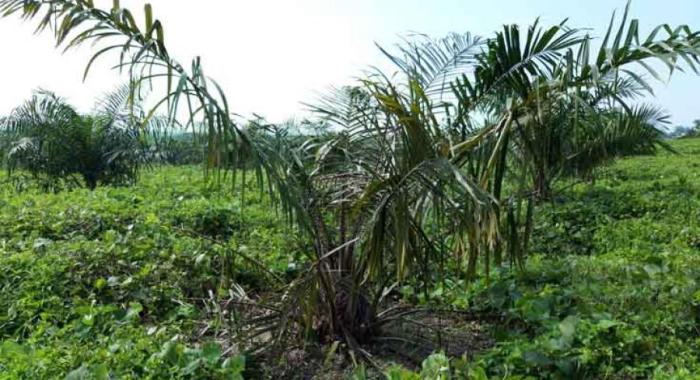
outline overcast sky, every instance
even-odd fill
[[[558,22],[568,17],[570,26],[593,28],[596,35],[603,34],[613,10],[624,8],[625,0],[283,0],[153,0],[155,15],[165,23],[167,44],[172,55],[185,64],[195,55],[201,55],[206,72],[224,86],[233,110],[241,114],[258,113],[276,122],[304,113],[302,102],[313,101],[316,93],[330,86],[347,84],[370,65],[381,65],[385,61],[374,44],[390,46],[408,32],[419,32],[439,37],[451,32],[470,32],[488,37],[504,23],[530,24],[538,15],[546,22]],[[98,66],[84,83],[81,76],[90,54],[89,47],[63,54],[55,48],[49,33],[35,37],[32,23],[23,23],[15,17],[0,21],[0,116],[30,96],[33,89],[43,88],[55,91],[85,111],[90,109],[95,97],[109,90],[122,81],[117,74],[109,70],[106,62]],[[692,74],[679,74],[668,84],[656,84],[657,98],[649,100],[661,105],[672,114],[674,124],[687,124],[700,117],[700,78]],[[658,23],[688,24],[694,29],[700,28],[700,0],[635,0],[632,5],[633,16],[639,17],[644,35]],[[144,0],[122,0],[122,4],[140,14]],[[111,1],[95,0],[98,5],[110,6]]]

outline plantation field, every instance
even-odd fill
[[[294,363],[286,356],[264,363],[252,361],[229,344],[223,332],[236,315],[222,312],[222,304],[238,291],[237,298],[252,302],[280,284],[292,281],[305,265],[303,252],[308,249],[254,185],[233,192],[224,178],[218,186],[195,167],[165,167],[143,172],[135,187],[104,187],[47,194],[33,188],[31,181],[10,179],[3,173],[0,194],[0,379],[217,378],[295,377]],[[601,169],[595,182],[564,185],[552,201],[537,208],[532,248],[523,269],[502,269],[471,284],[456,277],[445,278],[426,294],[416,294],[411,284],[398,288],[397,301],[423,307],[471,313],[488,342],[457,357],[450,354],[472,344],[454,341],[445,356],[438,351],[421,364],[402,360],[403,368],[389,363],[398,358],[373,351],[382,369],[353,364],[329,345],[308,350],[304,374],[316,373],[320,379],[333,377],[410,379],[417,378],[530,379],[621,378],[690,379],[700,372],[700,139],[674,140],[672,145],[680,154],[633,157]]]

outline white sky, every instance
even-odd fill
[[[528,24],[538,16],[551,23],[570,17],[570,26],[593,27],[598,35],[603,34],[613,8],[623,8],[624,0],[431,0],[153,0],[155,15],[165,24],[166,42],[172,55],[186,65],[194,55],[201,55],[206,73],[224,86],[233,111],[246,115],[256,112],[275,122],[303,113],[301,102],[313,102],[316,93],[331,85],[344,85],[370,65],[382,65],[384,60],[374,43],[389,46],[398,41],[398,36],[415,30],[438,38],[450,32],[471,32],[488,37],[504,23]],[[30,96],[32,90],[40,87],[54,91],[85,111],[89,110],[96,96],[108,91],[121,82],[118,75],[108,70],[109,58],[94,69],[86,82],[82,82],[82,74],[90,55],[89,47],[63,54],[54,48],[51,34],[33,35],[34,22],[25,24],[13,17],[0,20],[0,115],[5,114]],[[688,23],[695,29],[699,28],[700,0],[635,0],[633,4],[633,15],[640,18],[644,33],[658,23]],[[699,96],[700,78],[687,74],[675,77],[669,85],[657,84],[657,102],[671,112],[675,123],[689,124],[693,119],[700,118]],[[122,4],[140,15],[144,0],[122,0]],[[111,1],[97,0],[98,5],[110,6]]]

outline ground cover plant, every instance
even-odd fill
[[[52,219],[48,213],[4,234],[11,254],[31,251],[30,259],[66,250],[71,253],[50,259],[60,271],[43,277],[56,280],[41,287],[60,294],[46,299],[58,305],[70,301],[64,315],[44,311],[45,299],[28,298],[29,310],[13,304],[3,325],[14,339],[2,351],[21,364],[36,352],[19,343],[79,325],[87,338],[99,330],[107,340],[116,338],[120,328],[150,322],[179,331],[175,337],[157,355],[145,348],[150,365],[131,367],[123,376],[161,377],[160,369],[184,376],[239,376],[244,368],[248,377],[292,375],[286,370],[321,372],[352,369],[356,378],[388,371],[388,377],[412,377],[411,370],[383,365],[393,359],[410,367],[433,351],[446,350],[425,358],[421,377],[445,378],[453,365],[456,376],[509,376],[516,374],[558,377],[595,376],[649,376],[651,370],[692,371],[693,362],[680,366],[659,355],[662,368],[639,365],[644,357],[630,357],[631,370],[597,354],[571,352],[580,320],[604,321],[601,332],[619,326],[581,294],[556,293],[557,286],[577,287],[573,272],[594,273],[583,257],[602,257],[616,247],[603,245],[597,232],[657,210],[642,197],[629,196],[621,206],[604,185],[612,176],[603,169],[621,157],[677,151],[667,142],[662,128],[669,118],[659,108],[642,102],[652,93],[647,76],[663,79],[654,65],[662,65],[668,75],[680,70],[698,71],[700,34],[687,26],[660,25],[644,35],[628,8],[611,22],[601,40],[564,22],[546,27],[537,20],[522,35],[519,25],[507,25],[488,38],[456,33],[437,40],[417,36],[393,48],[380,48],[397,73],[371,72],[352,85],[336,89],[310,106],[323,130],[301,135],[288,125],[271,125],[260,119],[241,121],[229,108],[225,93],[203,70],[200,58],[183,67],[166,49],[164,27],[147,4],[142,23],[116,0],[110,10],[84,0],[0,0],[0,13],[38,20],[38,31],[49,29],[66,50],[88,42],[104,43],[87,66],[112,51],[130,78],[125,97],[132,129],[159,154],[153,122],[164,128],[186,128],[205,153],[201,176],[177,197],[177,186],[163,195],[138,195],[141,184],[120,191],[110,188],[92,194],[97,210],[83,210],[79,200]],[[47,212],[35,183],[20,174],[7,177],[8,207],[30,212]],[[44,135],[29,135],[28,157],[23,168],[61,177],[70,174],[44,154]],[[2,120],[2,132],[81,130],[80,118],[38,117],[41,128],[19,128],[16,113]],[[69,376],[109,376],[129,369],[86,361]],[[147,86],[165,93],[153,109],[134,114],[133,105]],[[177,170],[164,168],[152,173],[166,189]],[[265,245],[282,241],[286,254],[264,255]],[[90,293],[60,288],[61,283],[80,283],[94,287]],[[652,260],[642,267],[645,273],[664,273],[663,263]],[[23,291],[12,283],[34,274],[20,272],[5,285],[9,291]],[[166,264],[140,267],[155,251]],[[126,203],[106,211],[105,195]],[[98,263],[84,272],[69,259]],[[90,189],[103,180],[82,174]],[[554,296],[543,299],[527,292],[553,291]],[[10,191],[38,197],[18,205],[22,197]],[[54,197],[86,196],[77,190]],[[149,337],[161,330],[152,326],[146,332]],[[542,337],[555,324],[559,330]],[[199,175],[191,167],[185,176]]]
[[[213,331],[222,327],[208,317],[227,284],[221,282],[227,261],[237,270],[229,277],[251,292],[275,283],[259,266],[247,262],[237,253],[254,252],[267,270],[282,278],[298,262],[297,241],[253,190],[246,196],[247,210],[242,214],[240,204],[230,202],[228,192],[201,180],[192,182],[198,168],[162,168],[146,175],[135,187],[104,188],[47,194],[29,186],[21,193],[16,193],[16,185],[4,175],[1,201],[2,299],[0,366],[0,378],[59,378],[74,371],[76,377],[82,371],[100,377],[109,373],[120,378],[202,377],[229,378],[242,370],[242,356],[221,357],[223,350]]]

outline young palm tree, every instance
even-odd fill
[[[78,176],[88,188],[93,189],[99,184],[123,184],[133,182],[143,161],[143,152],[139,137],[140,133],[138,127],[126,110],[126,101],[129,91],[129,86],[125,86],[108,95],[98,103],[94,115],[86,116],[81,115],[63,99],[48,91],[37,91],[31,99],[11,112],[10,116],[3,121],[1,128],[10,137],[11,145],[7,157],[10,170],[23,169],[47,180],[47,186],[55,186],[57,182],[63,179],[71,180],[79,185]]]
[[[401,49],[398,57],[388,54],[411,84],[410,91],[423,93],[435,103],[441,102],[430,119],[454,136],[461,136],[461,140],[451,140],[451,161],[471,175],[501,203],[498,212],[507,212],[506,225],[502,230],[512,259],[525,250],[531,229],[533,202],[550,198],[552,190],[552,182],[562,174],[588,176],[594,168],[618,156],[651,152],[658,146],[665,146],[660,128],[666,119],[657,109],[647,106],[630,106],[643,93],[651,94],[651,87],[638,72],[642,69],[659,78],[649,61],[656,60],[666,65],[670,74],[682,64],[696,72],[700,50],[700,34],[685,26],[673,28],[665,24],[655,28],[645,40],[640,40],[637,20],[628,21],[629,5],[618,25],[614,16],[599,51],[591,60],[591,37],[563,24],[543,29],[536,20],[523,37],[517,25],[507,26],[465,59],[461,40],[453,35],[446,40],[412,43]],[[450,73],[449,87],[441,83],[437,92],[431,89],[435,73]],[[499,262],[501,246],[497,244],[493,257]],[[461,240],[455,240],[455,247],[462,248]]]
[[[496,206],[494,199],[450,161],[448,137],[431,116],[433,106],[421,92],[399,93],[387,82],[367,80],[364,88],[347,88],[337,92],[315,109],[334,123],[344,128],[337,138],[319,148],[309,178],[318,200],[310,204],[319,209],[305,214],[317,216],[315,230],[323,232],[318,253],[319,259],[326,258],[333,277],[329,282],[335,298],[334,313],[338,313],[339,321],[334,321],[335,329],[347,336],[366,339],[371,328],[383,324],[377,318],[380,296],[387,281],[403,281],[410,274],[427,284],[434,281],[431,272],[446,250],[438,241],[447,237],[443,228],[451,229],[450,235],[472,234],[472,242],[486,246],[495,242],[497,235],[494,210]],[[331,226],[322,218],[324,210],[332,210]]]

